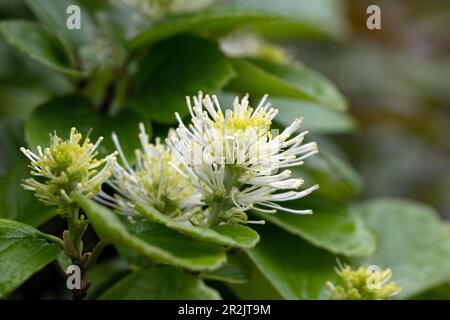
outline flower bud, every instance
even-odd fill
[[[362,266],[355,270],[353,270],[349,265],[342,265],[339,261],[336,271],[340,278],[337,285],[330,283],[330,282],[326,284],[331,288],[331,299],[336,300],[382,300],[387,299],[395,295],[402,290],[398,287],[395,282],[388,282],[392,277],[392,271],[389,269],[382,270],[377,266]]]
[[[67,214],[68,207],[73,203],[72,196],[74,192],[83,194],[84,196],[91,197],[95,196],[101,189],[101,185],[110,177],[116,158],[114,153],[102,159],[97,159],[97,148],[102,140],[100,137],[94,145],[87,136],[81,144],[82,136],[75,128],[71,128],[69,140],[63,140],[55,134],[50,135],[50,146],[44,149],[38,146],[36,153],[22,147],[21,151],[29,158],[32,178],[26,179],[22,185],[24,189],[34,191],[37,198],[46,205],[52,206],[56,206],[59,214]]]

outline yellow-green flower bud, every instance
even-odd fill
[[[390,269],[381,270],[378,266],[362,266],[355,270],[353,270],[350,266],[339,263],[336,271],[340,278],[337,285],[330,283],[330,282],[326,284],[332,289],[331,296],[331,300],[382,300],[387,299],[395,295],[402,290],[398,287],[395,282],[389,282],[393,275]]]
[[[26,179],[22,185],[24,189],[34,191],[37,198],[46,205],[58,207],[58,212],[63,215],[67,213],[68,207],[73,203],[71,195],[75,192],[80,193],[88,197],[94,197],[101,189],[102,183],[109,178],[116,160],[114,153],[102,159],[96,159],[97,153],[96,149],[102,140],[100,137],[94,145],[87,136],[81,144],[82,136],[75,128],[71,128],[69,140],[63,140],[55,134],[50,136],[50,146],[44,149],[38,146],[36,153],[22,147],[21,150],[31,161],[30,165],[32,178]]]
[[[170,217],[182,220],[188,220],[199,211],[202,204],[201,195],[194,187],[184,172],[176,167],[173,163],[174,159],[168,148],[157,139],[155,144],[150,143],[143,123],[141,123],[139,137],[142,148],[135,151],[136,157],[133,165],[129,163],[122,149],[117,135],[113,133],[112,137],[124,166],[116,164],[109,185],[117,192],[114,197],[104,192],[100,193],[96,200],[102,203],[114,207],[123,214],[132,215],[137,214],[135,205],[151,206]]]

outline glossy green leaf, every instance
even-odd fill
[[[273,106],[279,110],[279,112],[274,120],[277,123],[285,127],[289,126],[295,118],[303,117],[302,128],[314,134],[345,133],[354,131],[356,129],[357,125],[354,118],[349,114],[330,109],[317,104],[291,99],[272,97],[269,96],[269,100]]]
[[[186,35],[175,37],[158,44],[141,60],[134,87],[135,91],[132,98],[131,105],[143,115],[159,123],[167,124],[176,123],[174,112],[178,112],[182,117],[188,114],[188,109],[186,105],[186,96],[197,95],[199,90],[208,93],[214,93],[222,88],[234,74],[232,67],[215,42],[201,38]]]
[[[30,277],[56,258],[61,249],[56,244],[47,242],[42,233],[30,226],[12,220],[0,219],[0,298],[10,293],[18,287]]]
[[[159,224],[144,220],[127,224],[127,230],[133,235],[146,242],[164,250],[170,253],[175,257],[188,261],[189,265],[185,265],[193,270],[200,270],[204,269],[209,270],[214,269],[222,264],[226,259],[223,248],[217,245],[201,241],[187,237],[171,229],[169,229]]]
[[[243,225],[237,224],[225,224],[211,229],[207,228],[203,228],[191,225],[190,223],[178,222],[150,207],[145,207],[138,205],[137,210],[145,217],[150,220],[164,225],[167,227],[194,238],[206,241],[233,247],[250,248],[256,245],[259,240],[259,235],[253,230]]]
[[[261,218],[274,224],[293,234],[300,236],[305,240],[319,247],[330,251],[336,254],[340,254],[348,256],[366,256],[374,252],[376,246],[376,242],[373,235],[358,215],[348,210],[345,206],[337,205],[319,197],[309,196],[308,198],[296,200],[285,204],[287,207],[297,209],[313,209],[314,215],[300,215],[279,211],[275,214],[255,213]]]
[[[203,242],[186,237],[178,233],[159,224],[153,223],[146,221],[139,221],[125,225],[117,215],[108,209],[82,196],[77,195],[76,200],[85,211],[96,232],[103,238],[110,240],[112,243],[125,246],[143,255],[162,263],[178,266],[192,270],[210,270],[219,267],[226,259],[223,248],[215,245]]]
[[[343,4],[341,1],[331,0],[317,0],[313,1],[303,0],[279,0],[275,1],[267,0],[227,0],[218,4],[224,9],[232,10],[232,12],[251,12],[256,15],[265,16],[266,18],[265,22],[254,25],[250,25],[251,30],[255,31],[264,36],[280,39],[291,39],[300,37],[315,38],[332,37],[341,38],[347,35],[348,29],[346,22]]]
[[[21,155],[17,152],[21,146],[25,144],[23,134],[23,122],[11,119],[0,119],[0,150],[3,152],[0,152],[0,175],[5,175],[8,170],[15,166],[19,162],[23,159]]]
[[[202,272],[199,276],[204,279],[222,281],[230,283],[243,283],[250,279],[251,275],[251,265],[248,261],[248,259],[242,251],[236,251],[232,251],[227,254],[227,261],[222,266],[215,270]]]
[[[75,77],[82,77],[81,73],[73,68],[73,61],[61,42],[45,28],[33,22],[23,21],[15,21],[5,21],[0,23],[0,32],[6,39],[9,43],[28,56],[54,70]]]
[[[28,120],[25,127],[25,138],[30,148],[34,150],[38,146],[48,146],[49,142],[49,133],[56,131],[60,137],[68,138],[71,127],[76,127],[79,131],[85,135],[90,131],[90,139],[94,141],[100,136],[104,136],[104,140],[100,145],[98,149],[101,155],[114,152],[116,150],[111,138],[112,132],[116,132],[119,137],[123,151],[131,160],[134,156],[134,150],[140,146],[138,135],[138,123],[142,120],[136,113],[130,110],[126,110],[115,116],[107,116],[99,113],[86,98],[75,95],[71,95],[53,99],[53,100],[38,107],[32,114]]]
[[[279,228],[270,225],[266,225],[256,229],[261,235],[261,242],[254,248],[246,251],[250,258],[256,265],[263,274],[285,299],[324,299],[328,297],[328,293],[326,285],[326,281],[334,281],[336,274],[334,270],[335,262],[335,256],[328,252],[311,245],[295,235],[290,234]]]
[[[10,118],[24,120],[28,117],[34,108],[47,100],[47,94],[35,88],[35,85],[30,85],[34,87],[32,88],[22,85],[18,86],[6,85],[0,85],[0,114],[2,118]]]
[[[314,71],[303,66],[291,66],[264,61],[256,60],[234,59],[233,63],[237,76],[231,80],[226,89],[235,92],[262,95],[268,93],[273,96],[297,99],[307,102],[311,102],[332,109],[344,111],[347,107],[345,98],[341,95],[330,81]]]
[[[426,291],[416,296],[412,297],[412,299],[417,300],[450,300],[450,282],[448,282]]]
[[[104,300],[198,300],[216,300],[220,299],[219,293],[213,289],[205,285],[201,280],[194,277],[181,270],[170,267],[153,267],[134,272],[124,278],[104,293],[100,298]]]
[[[284,31],[289,27],[289,35],[294,37],[307,35],[320,36],[343,36],[346,32],[346,27],[341,8],[332,1],[328,0],[313,1],[293,0],[279,0],[275,2],[264,0],[248,1],[232,0],[219,2],[205,10],[191,14],[186,14],[170,18],[165,20],[154,28],[145,31],[129,41],[128,50],[135,50],[150,45],[179,33],[186,32],[197,32],[201,33],[218,31],[223,32],[232,30],[241,27],[250,26],[266,35],[274,35],[275,30],[268,31],[273,29],[272,25]]]
[[[304,164],[299,167],[292,168],[293,176],[302,178],[307,186],[317,184],[321,187],[315,192],[315,194],[323,196],[341,202],[347,201],[358,194],[362,186],[362,180],[358,173],[346,162],[329,151],[326,146],[322,146],[319,142],[319,153],[305,160]]]
[[[70,80],[63,75],[53,71],[52,69],[44,67],[39,63],[29,58],[13,47],[0,35],[0,61],[2,61],[0,69],[0,117],[5,118],[4,120],[25,120],[30,114],[35,107],[47,100],[49,96],[60,95],[73,90]]]
[[[361,203],[355,206],[354,210],[360,215],[373,230],[377,238],[378,244],[377,249],[368,262],[384,268],[390,268],[394,275],[393,279],[402,289],[397,298],[407,298],[439,285],[450,280],[450,237],[446,229],[440,221],[435,211],[429,207],[412,201],[393,199],[378,199]]]
[[[97,262],[96,264],[89,268],[85,275],[85,279],[91,282],[86,298],[89,299],[97,299],[104,291],[108,289],[114,284],[129,273],[129,268],[127,263],[122,258],[116,257],[105,261]]]
[[[158,264],[156,260],[135,250],[130,250],[130,247],[116,243],[114,246],[117,252],[119,257],[125,261],[129,266],[131,270],[134,270],[143,268],[152,267]]]
[[[37,227],[56,215],[56,210],[41,203],[33,196],[33,192],[24,190],[21,185],[22,181],[30,176],[29,171],[30,171],[25,162],[22,162],[15,167],[5,176],[0,179],[0,217],[18,221]]]
[[[44,24],[51,30],[59,34],[66,39],[68,39],[74,49],[79,49],[75,46],[80,46],[93,41],[95,37],[95,29],[89,12],[76,1],[70,0],[60,0],[56,1],[52,0],[26,0],[26,3],[40,21],[40,22]],[[81,15],[81,29],[68,29],[66,23],[67,19],[69,15],[65,12],[70,5],[76,5],[80,7]]]
[[[130,51],[136,50],[145,46],[149,46],[177,34],[189,31],[192,32],[201,32],[232,28],[241,25],[252,22],[262,22],[266,18],[249,12],[245,13],[229,12],[204,12],[191,15],[184,15],[176,18],[172,18],[159,25],[152,29],[143,32],[134,38],[130,40],[127,46]]]
[[[227,285],[231,290],[237,297],[238,299],[245,300],[282,300],[283,297],[277,290],[273,285],[262,273],[251,260],[247,257],[249,263],[251,268],[250,270],[251,274],[250,278],[246,282],[240,283],[227,283]]]

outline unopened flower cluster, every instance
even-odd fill
[[[362,266],[355,270],[354,270],[348,265],[339,264],[336,270],[339,277],[339,284],[336,285],[329,282],[328,285],[331,290],[331,299],[336,300],[384,300],[392,297],[401,291],[395,282],[389,282],[393,275],[390,269],[383,270],[376,266]]]
[[[255,109],[250,106],[248,96],[235,99],[231,109],[222,109],[216,96],[200,95],[186,100],[191,119],[185,123],[177,113],[178,128],[170,131],[165,144],[158,140],[154,144],[150,142],[143,124],[140,125],[139,139],[141,143],[141,149],[135,151],[135,159],[127,159],[121,147],[118,136],[112,135],[121,162],[116,161],[116,152],[98,161],[96,149],[102,139],[93,145],[87,137],[81,144],[82,136],[73,128],[68,141],[52,134],[50,147],[43,150],[38,146],[37,153],[21,149],[31,161],[31,173],[35,178],[27,179],[24,185],[26,189],[33,190],[38,198],[47,205],[55,205],[62,211],[71,201],[71,192],[77,192],[96,199],[100,202],[114,208],[120,213],[130,215],[138,214],[136,206],[150,206],[173,218],[200,226],[210,227],[226,223],[263,223],[263,221],[249,221],[247,213],[250,209],[266,213],[281,211],[297,214],[312,214],[311,209],[301,210],[293,209],[283,203],[304,197],[317,189],[317,185],[299,191],[304,180],[292,177],[291,167],[302,166],[304,159],[318,152],[316,142],[303,143],[307,132],[299,132],[301,118],[297,119],[279,134],[272,130],[272,123],[278,112],[263,98]],[[106,192],[101,189],[103,183],[109,184],[114,192]]]
[[[88,197],[92,197],[99,193],[102,185],[111,175],[114,166],[116,161],[114,153],[102,159],[97,159],[97,148],[103,139],[101,138],[93,145],[87,136],[82,143],[82,135],[75,128],[71,128],[69,140],[64,140],[55,134],[50,136],[50,146],[44,149],[39,146],[36,153],[21,147],[21,151],[29,158],[32,177],[24,181],[23,186],[26,190],[34,191],[37,198],[46,205],[56,206],[59,213],[63,215],[67,213],[67,208],[73,203],[71,195],[75,192],[80,193]]]

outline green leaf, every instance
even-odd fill
[[[293,175],[303,179],[309,185],[319,184],[320,189],[314,192],[316,195],[320,195],[336,201],[345,202],[358,194],[362,186],[362,181],[359,175],[350,165],[327,150],[327,148],[319,143],[319,153],[305,160],[304,165],[298,167],[292,168]]]
[[[262,95],[267,93],[274,96],[297,99],[307,102],[311,102],[328,108],[342,111],[348,107],[345,98],[338,91],[332,83],[328,80],[314,71],[303,66],[297,66],[279,64],[271,62],[256,60],[234,59],[233,65],[238,77],[233,78],[227,86],[227,89],[239,93],[247,93],[258,95]]]
[[[23,122],[11,119],[0,119],[0,150],[2,151],[0,154],[0,175],[3,176],[15,165],[22,159],[23,159],[21,155],[18,151],[20,146],[24,145],[23,128]]]
[[[223,87],[235,73],[226,58],[220,51],[216,43],[202,38],[185,35],[175,37],[158,44],[150,51],[140,63],[139,70],[136,76],[135,91],[130,104],[143,115],[159,123],[170,124],[177,122],[174,113],[178,112],[182,118],[189,113],[186,104],[186,96],[197,95],[200,89],[207,93],[214,93]]]
[[[343,36],[346,32],[346,26],[344,16],[341,9],[332,1],[327,0],[315,1],[287,0],[269,1],[265,0],[247,1],[249,0],[238,1],[232,0],[213,5],[205,10],[191,14],[185,14],[167,19],[160,24],[151,29],[144,31],[129,42],[127,48],[132,51],[148,46],[179,33],[186,32],[208,33],[220,31],[221,33],[241,27],[250,27],[267,35],[274,35],[274,29],[282,27],[283,33],[288,26],[290,36],[308,35],[319,36]]]
[[[195,300],[217,300],[221,298],[218,292],[207,286],[200,280],[186,273],[181,270],[169,267],[153,267],[134,272],[124,278],[104,293],[100,298],[103,300]]]
[[[418,295],[413,297],[412,299],[417,300],[450,300],[450,283],[445,283],[436,287],[426,291]]]
[[[286,207],[297,209],[313,209],[314,215],[300,215],[278,211],[276,214],[268,214],[255,212],[259,217],[272,223],[295,235],[299,236],[316,246],[330,251],[336,254],[340,254],[348,256],[366,256],[371,254],[375,251],[376,244],[374,236],[364,223],[359,216],[349,210],[344,206],[335,204],[319,197],[310,196],[307,198],[286,203]]]
[[[119,257],[126,262],[131,270],[133,270],[150,267],[154,266],[159,263],[153,259],[148,257],[148,255],[144,255],[139,252],[135,250],[130,250],[131,247],[118,244],[114,245]]]
[[[4,21],[0,23],[0,31],[9,43],[28,56],[54,70],[73,77],[82,77],[81,73],[73,68],[73,61],[61,42],[45,28],[33,22],[12,20],[10,21]]]
[[[251,12],[255,15],[266,16],[265,23],[248,26],[253,30],[264,36],[280,39],[289,39],[301,37],[315,38],[318,37],[326,37],[341,38],[347,35],[348,30],[342,1],[330,0],[318,0],[314,1],[302,0],[279,0],[275,1],[267,0],[227,0],[226,2],[219,2],[219,8],[222,4],[223,8],[231,10],[234,12]]]
[[[68,138],[71,127],[75,127],[84,135],[91,131],[89,138],[94,141],[101,136],[105,138],[98,148],[101,156],[116,150],[111,137],[112,132],[116,132],[119,137],[123,151],[130,159],[134,157],[134,150],[140,146],[138,136],[138,123],[142,120],[133,110],[126,110],[114,116],[109,116],[98,113],[92,105],[89,100],[81,96],[73,95],[56,98],[36,108],[28,120],[25,127],[25,137],[28,144],[31,149],[35,149],[39,145],[43,147],[49,145],[49,133],[56,131],[59,136],[64,138]]]
[[[127,228],[131,234],[146,242],[164,250],[170,253],[175,257],[188,261],[187,266],[179,265],[194,270],[212,270],[223,264],[226,260],[224,249],[220,246],[187,237],[173,230],[167,228],[159,224],[150,222],[145,220],[128,223]],[[130,220],[124,220],[127,222]]]
[[[150,207],[145,207],[138,205],[136,210],[149,220],[150,220],[164,225],[179,232],[191,237],[209,242],[221,244],[227,246],[245,248],[250,248],[256,245],[259,240],[258,234],[253,230],[245,226],[238,224],[225,224],[211,229],[194,226],[189,223],[178,222]]]
[[[172,18],[154,28],[148,30],[141,33],[129,41],[127,48],[131,51],[137,50],[145,46],[150,46],[158,42],[180,33],[189,31],[192,32],[205,32],[220,29],[226,29],[235,27],[246,23],[255,22],[262,22],[266,18],[249,12],[245,13],[221,12],[203,12],[192,15],[184,15],[176,18]]]
[[[199,276],[204,279],[222,281],[230,283],[244,283],[250,278],[251,274],[251,266],[249,262],[247,257],[240,251],[232,251],[227,254],[227,262],[217,269],[212,271],[208,271],[202,272]]]
[[[95,30],[93,22],[87,10],[74,0],[60,0],[56,1],[52,0],[26,0],[26,3],[40,21],[50,29],[59,34],[69,41],[72,46],[75,50],[79,46],[93,41],[95,37]],[[68,29],[66,25],[66,21],[68,17],[66,11],[69,6],[74,4],[80,6],[81,16],[81,29]]]
[[[15,86],[4,84],[0,86],[0,98],[2,102],[0,106],[0,116],[6,118],[10,118],[24,120],[28,117],[34,108],[47,100],[47,94],[36,88],[35,84],[27,85],[23,84],[19,86]]]
[[[227,285],[231,290],[239,299],[244,300],[282,300],[283,298],[277,290],[272,284],[261,272],[251,260],[247,257],[248,262],[251,268],[250,270],[251,274],[250,278],[246,282],[240,283],[228,283]]]
[[[334,270],[335,263],[334,256],[328,252],[313,246],[296,236],[288,233],[283,230],[270,225],[257,228],[262,240],[255,248],[246,251],[250,258],[262,273],[285,299],[322,299],[327,298],[327,294],[326,281],[334,281],[336,274]]]
[[[317,104],[299,101],[299,100],[269,97],[269,100],[273,106],[279,110],[279,112],[274,120],[277,123],[285,127],[289,126],[293,121],[293,119],[303,117],[302,129],[310,132],[316,134],[345,133],[354,131],[357,126],[355,119],[349,114],[332,110]]]
[[[139,221],[125,225],[118,216],[108,209],[80,195],[75,195],[76,199],[79,204],[85,211],[96,232],[103,238],[110,240],[112,243],[125,246],[143,255],[160,262],[185,268],[192,270],[210,270],[219,267],[226,259],[223,248],[215,245],[203,242],[186,237],[178,233],[159,224],[153,223],[146,221]]]
[[[53,243],[48,243],[43,234],[32,227],[15,221],[4,219],[0,219],[0,299],[17,288],[30,277],[56,258],[60,251],[59,247]]]
[[[124,276],[126,275],[129,270],[128,265],[124,260],[117,257],[98,263],[89,268],[85,275],[85,279],[91,282],[86,298],[89,299],[97,299],[101,294]]]
[[[0,217],[18,221],[28,224],[34,227],[38,227],[51,218],[56,215],[56,211],[50,207],[46,206],[41,203],[33,196],[33,192],[24,190],[21,185],[22,181],[30,176],[28,167],[23,161],[15,167],[5,176],[0,179]]]
[[[378,199],[360,203],[354,207],[355,212],[361,215],[377,236],[378,246],[376,251],[370,259],[368,263],[377,265],[383,268],[390,268],[394,275],[393,279],[402,289],[397,298],[407,298],[439,285],[450,280],[450,237],[446,229],[439,219],[435,211],[429,207],[412,201],[393,199]]]

